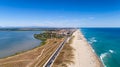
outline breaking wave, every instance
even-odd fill
[[[106,67],[104,63],[104,58],[105,58],[109,55],[115,52],[113,50],[109,50],[109,51],[101,54],[100,57],[101,60],[104,66],[105,67]]]
[[[114,53],[114,51],[113,50],[109,50],[110,53]]]
[[[109,53],[104,53],[100,55],[101,60],[102,59],[108,56],[106,55]]]
[[[104,53],[100,55],[100,58],[104,66],[105,67],[106,67],[103,60],[106,56],[107,58],[107,54],[109,53]]]
[[[90,38],[88,42],[90,44],[94,44],[92,43],[96,42],[98,41],[94,38],[96,37],[91,37],[93,38]]]

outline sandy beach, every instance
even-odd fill
[[[92,47],[90,46],[80,31],[81,30],[78,30],[74,32],[73,35],[74,36],[75,36],[73,40],[73,43],[70,45],[76,50],[72,51],[74,52],[74,60],[73,58],[74,64],[69,65],[68,67],[103,67],[102,63],[101,62],[94,52],[93,51]]]

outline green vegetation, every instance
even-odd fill
[[[63,38],[63,36],[56,33],[53,33],[53,31],[45,31],[45,32],[38,34],[34,34],[34,36],[37,40],[38,39],[42,41],[41,44],[42,45],[44,45],[45,44],[47,39],[56,38]]]

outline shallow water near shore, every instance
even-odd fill
[[[42,32],[40,31],[0,31],[0,58],[2,58],[15,54],[15,53],[28,50],[40,45],[40,40],[38,40],[34,38],[34,34]]]
[[[120,39],[120,28],[84,28],[80,29],[84,35],[95,51],[96,53],[103,63],[105,67],[119,67],[120,65],[120,61],[119,63],[120,57],[120,43],[119,45]]]

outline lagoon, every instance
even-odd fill
[[[34,34],[37,34],[41,32],[42,31],[0,31],[0,58],[1,58],[13,55],[16,53],[23,51],[29,50],[38,46],[39,46],[41,41],[34,38]]]

